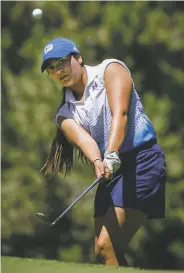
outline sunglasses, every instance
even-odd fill
[[[62,58],[51,61],[53,62],[47,66],[46,71],[48,75],[49,75],[55,72],[56,71],[63,69],[64,65],[66,64],[70,57],[71,56],[69,56]]]

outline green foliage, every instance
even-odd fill
[[[181,2],[119,2],[67,1],[13,2],[3,1],[2,6],[2,140],[2,254],[27,257],[42,257],[69,261],[84,262],[93,262],[93,202],[95,191],[89,194],[63,219],[61,224],[54,232],[46,229],[39,224],[35,216],[36,212],[41,211],[53,219],[59,215],[95,178],[92,166],[83,166],[80,161],[69,177],[58,176],[49,178],[43,176],[39,171],[44,163],[49,151],[50,145],[55,133],[55,113],[62,97],[59,86],[40,73],[41,55],[44,45],[51,39],[58,36],[66,37],[75,41],[79,46],[85,62],[89,64],[96,64],[107,58],[118,58],[124,61],[131,71],[137,89],[144,103],[146,112],[156,128],[158,139],[165,151],[168,169],[168,174],[166,194],[166,220],[151,220],[141,229],[133,240],[127,257],[132,265],[150,268],[179,269],[184,268],[183,258],[184,254],[184,237],[181,231],[184,226],[183,200],[184,192],[184,176],[183,169],[184,155],[183,151],[184,135],[183,126],[184,76],[183,61],[184,37],[183,33],[184,17],[184,8]],[[43,9],[43,19],[35,20],[31,15],[32,10],[37,7]]]

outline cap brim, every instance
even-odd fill
[[[63,54],[59,53],[61,54],[56,54],[56,52],[53,52],[53,54],[48,54],[47,58],[44,60],[41,66],[41,72],[43,73],[45,70],[48,64],[48,60],[51,59],[56,59],[65,57],[69,54]]]

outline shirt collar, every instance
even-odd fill
[[[84,67],[86,68],[87,76],[87,85],[91,83],[98,73],[98,71],[97,66],[89,66],[85,65]]]
[[[66,91],[65,98],[66,102],[76,102],[75,98],[71,89],[69,88],[67,88]]]

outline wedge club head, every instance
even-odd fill
[[[43,214],[41,213],[36,213],[36,215],[39,219],[40,221],[46,225],[51,226],[53,226],[52,222]]]

